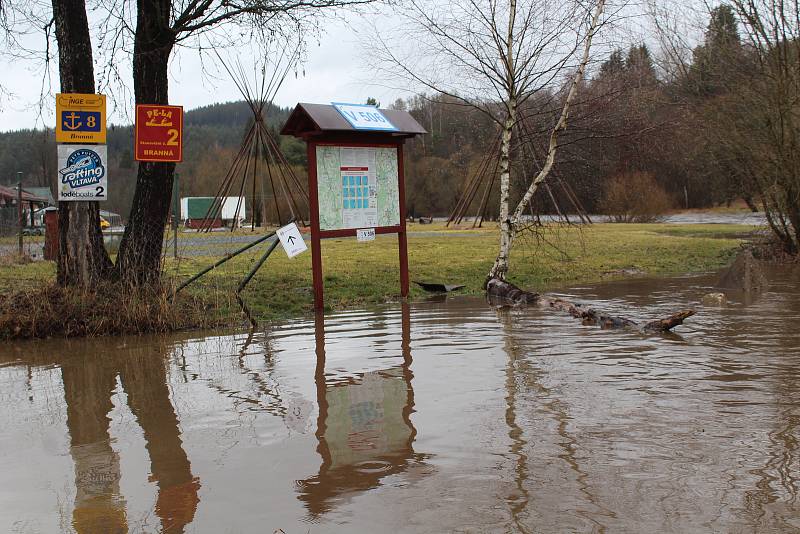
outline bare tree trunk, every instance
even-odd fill
[[[172,192],[175,164],[167,163],[139,162],[136,188],[127,226],[121,243],[116,267],[119,278],[135,285],[154,283],[158,281],[160,276],[164,230],[168,217]],[[135,101],[140,104],[168,104],[168,61],[175,42],[175,35],[169,25],[171,0],[140,0],[137,4],[137,23],[135,36],[133,69]]]
[[[499,250],[496,260],[487,276],[487,281],[495,278],[504,280],[509,266],[508,260],[514,237],[514,228],[509,218],[510,170],[510,150],[513,126],[516,120],[516,102],[509,102],[510,111],[505,121],[501,139],[499,165],[500,179],[500,210],[499,214],[500,228],[500,243]]]
[[[509,254],[513,243],[515,229],[509,218],[510,172],[510,154],[513,129],[516,121],[517,103],[515,68],[514,28],[516,17],[516,0],[509,0],[509,14],[504,53],[505,73],[505,88],[507,92],[506,117],[504,122],[500,146],[499,166],[500,180],[500,207],[499,211],[500,231],[500,241],[498,254],[495,261],[486,278],[486,283],[493,279],[505,280],[508,269]]]
[[[89,287],[106,276],[113,266],[104,247],[100,227],[99,202],[71,202],[59,202],[59,251],[57,263],[57,283],[63,286]],[[67,93],[84,93],[91,94],[95,92],[91,43],[84,0],[52,0],[53,12],[59,57],[59,67],[61,91]]]
[[[504,127],[500,161],[501,177],[500,233],[500,252],[487,276],[486,283],[493,279],[504,280],[509,268],[509,256],[516,230],[520,223],[525,209],[541,183],[546,179],[554,165],[560,131],[566,128],[571,104],[577,93],[578,87],[588,63],[592,40],[599,25],[606,0],[599,0],[589,27],[580,64],[574,76],[559,118],[550,135],[548,151],[543,167],[531,183],[525,194],[510,216],[508,202],[509,179],[508,170],[508,147],[506,139],[510,145],[511,133],[509,124],[513,127],[516,116],[516,100],[513,94],[509,100],[509,113]],[[511,37],[511,30],[509,30],[508,59],[512,58]]]

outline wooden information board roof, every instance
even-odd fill
[[[298,103],[280,132],[283,135],[290,135],[303,138],[323,135],[329,133],[347,133],[389,136],[405,138],[427,133],[425,129],[406,111],[383,109],[379,110],[398,130],[394,131],[372,131],[356,129],[345,119],[333,105],[325,104]]]

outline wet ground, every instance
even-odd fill
[[[567,317],[538,309],[493,309],[479,299],[453,298],[418,302],[301,321],[254,334],[162,336],[6,344],[0,348],[0,532],[196,532],[201,533],[414,532],[800,532],[800,272],[785,270],[771,274],[771,289],[752,303],[734,302],[724,308],[703,308],[697,304],[714,277],[689,277],[660,280],[638,279],[564,290],[563,295],[635,318],[649,318],[695,304],[700,312],[672,335],[656,336],[583,327]]]

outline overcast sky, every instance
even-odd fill
[[[293,106],[298,102],[329,103],[333,101],[363,103],[371,96],[387,106],[397,98],[409,96],[411,92],[398,89],[404,85],[396,79],[383,79],[381,73],[370,67],[370,38],[403,35],[395,32],[401,23],[387,8],[375,4],[375,8],[368,14],[349,13],[337,19],[322,19],[320,36],[310,36],[307,42],[307,55],[296,76],[290,74],[275,98],[277,104],[286,107]],[[44,98],[41,112],[39,102],[44,77],[42,60],[10,60],[4,49],[0,51],[0,131],[5,131],[54,125],[55,100],[52,94]],[[176,48],[170,66],[170,103],[183,106],[187,110],[215,103],[240,100],[241,96],[226,72],[214,64],[216,58],[207,52],[202,63],[195,49]],[[624,1],[626,8],[614,12],[613,18],[622,21],[603,30],[603,40],[596,37],[592,48],[596,61],[602,61],[612,49],[645,40],[653,31],[643,31],[638,27],[645,18],[638,4],[629,7]],[[121,74],[127,78],[127,92],[102,90],[109,96],[107,123],[112,124],[132,124],[133,106],[130,63],[121,67]],[[253,65],[257,55],[264,51],[239,48],[221,53],[229,60],[234,51],[245,68]],[[27,35],[23,40],[26,48],[43,50],[45,45],[44,34]],[[416,40],[405,52],[410,65],[429,57],[419,51]],[[52,86],[44,88],[53,93],[58,92],[57,60],[50,65]],[[405,48],[410,39],[390,39],[393,52]],[[428,68],[427,72],[446,77],[454,74],[452,70]],[[677,2],[680,6],[693,0],[661,0],[666,4]],[[685,18],[677,13],[681,10],[669,8],[670,15]],[[457,87],[464,79],[452,79]],[[98,83],[102,77],[96,66]],[[90,21],[90,26],[96,25],[99,21]],[[434,6],[439,0],[431,0]]]
[[[357,30],[360,20],[359,15],[349,15],[346,22],[338,20],[326,21],[318,44],[316,39],[309,41],[307,59],[297,77],[290,73],[275,100],[280,106],[292,106],[299,102],[328,103],[332,101],[363,103],[370,95],[388,105],[401,95],[398,90],[390,90],[380,86],[380,81],[371,76],[363,56],[364,52],[357,42],[365,35]],[[0,65],[3,73],[1,85],[9,94],[0,95],[0,131],[39,127],[45,122],[49,127],[53,127],[55,106],[54,98],[46,98],[43,116],[39,117],[38,102],[42,84],[42,64],[36,62],[8,61],[6,54],[1,54]],[[242,99],[237,89],[224,72],[217,72],[210,76],[204,75],[197,51],[180,49],[171,64],[170,104],[183,105],[187,110],[214,103]],[[119,97],[115,97],[117,101],[108,103],[109,123],[130,123],[130,103]],[[43,48],[44,36],[29,36],[26,45]],[[52,76],[54,93],[58,91],[58,76],[54,61]],[[253,59],[246,56],[240,57],[244,66],[252,65]],[[120,109],[113,111],[115,102]]]

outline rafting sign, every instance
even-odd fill
[[[102,144],[106,143],[106,95],[98,94],[60,93],[56,95],[56,114],[57,120],[55,134],[57,143],[97,143]]]
[[[107,154],[106,145],[58,145],[58,201],[99,201],[107,199]]]

